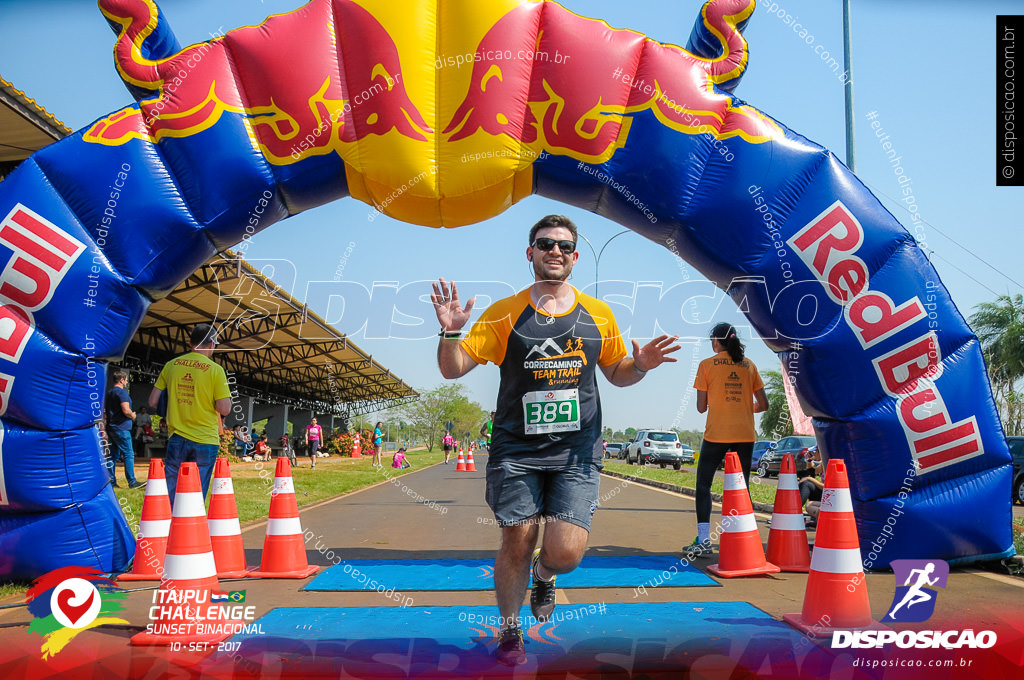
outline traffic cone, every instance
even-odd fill
[[[722,532],[720,540],[719,562],[708,567],[709,571],[724,578],[766,574],[780,572],[779,566],[767,562],[738,457],[736,452],[726,453],[722,519]]]
[[[466,471],[466,465],[465,460],[463,455],[463,451],[460,446],[458,453],[457,465],[456,465],[455,471]]]
[[[242,577],[256,568],[246,566],[236,502],[234,494],[229,464],[227,458],[217,458],[211,490],[208,523],[218,578],[235,578]]]
[[[470,471],[476,472],[476,468],[473,456],[472,448],[470,448],[468,452],[468,456],[467,458],[465,470]]]
[[[834,629],[885,628],[872,620],[845,462],[837,459],[831,459],[826,472],[814,549],[812,553],[802,612],[784,615],[783,620],[804,632]]]
[[[259,578],[304,578],[318,571],[321,567],[308,564],[304,540],[300,522],[289,460],[285,458],[278,458],[261,564],[256,571],[249,572],[248,576]]]
[[[211,594],[220,590],[206,517],[199,473],[196,463],[186,461],[179,470],[173,514],[167,542],[163,576],[153,607],[157,612],[155,619],[146,630],[131,637],[131,645],[169,645],[173,643],[216,643],[234,633],[241,622],[221,620],[219,605],[211,604]]]
[[[132,571],[118,576],[116,581],[137,581],[160,580],[163,571],[167,540],[172,518],[172,512],[166,483],[163,459],[153,458],[150,463],[141,513],[135,556]]]
[[[785,454],[779,474],[767,550],[767,561],[776,565],[784,572],[808,572],[810,563],[810,552],[808,543],[806,526],[803,518],[802,505],[793,454]]]

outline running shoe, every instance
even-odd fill
[[[715,552],[710,540],[699,542],[696,536],[690,545],[683,547],[682,553],[683,552],[693,557],[699,557],[710,556]]]
[[[129,489],[135,489],[144,487],[147,485],[143,482],[138,481],[131,483],[128,486]]]
[[[536,549],[533,556],[531,568],[533,583],[530,599],[531,611],[538,622],[543,623],[549,618],[556,605],[556,588],[554,575],[548,582],[540,579],[536,570],[540,555],[540,549]]]
[[[522,630],[518,627],[510,627],[500,632],[496,652],[496,657],[499,663],[509,666],[523,665],[526,661],[525,648]]]

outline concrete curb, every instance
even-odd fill
[[[695,497],[696,493],[694,488],[680,486],[654,480],[646,479],[617,472],[603,469],[602,474],[612,477],[622,479],[639,484],[653,487],[688,496]],[[764,503],[752,502],[753,511],[764,513],[770,515],[773,513],[773,506]],[[712,501],[721,503],[723,495],[711,492]]]

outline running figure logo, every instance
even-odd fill
[[[948,562],[939,560],[893,560],[891,564],[898,584],[902,581],[903,586],[897,585],[893,600],[888,612],[881,622],[922,622],[931,617],[934,611],[937,593],[935,588],[945,588],[949,572]]]

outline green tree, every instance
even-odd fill
[[[700,431],[694,430],[683,430],[678,428],[673,430],[677,435],[680,442],[689,446],[696,451],[699,451],[701,445],[703,440],[703,435]]]
[[[1001,295],[993,302],[979,303],[970,318],[971,326],[979,338],[986,361],[994,395],[1007,434],[1020,433],[1024,424],[1024,396],[1018,388],[1018,384],[1024,375],[1024,295]]]
[[[762,415],[760,423],[761,438],[777,441],[781,438],[793,434],[793,425],[785,393],[782,373],[775,371],[766,371],[761,374],[768,402],[768,408]]]
[[[476,433],[489,414],[478,403],[470,401],[462,383],[444,383],[430,390],[422,392],[418,400],[401,408],[401,417],[406,423],[408,431],[425,440],[429,450],[433,450],[434,445],[439,442],[449,421],[453,423],[452,433],[457,438],[461,438],[465,432]]]

